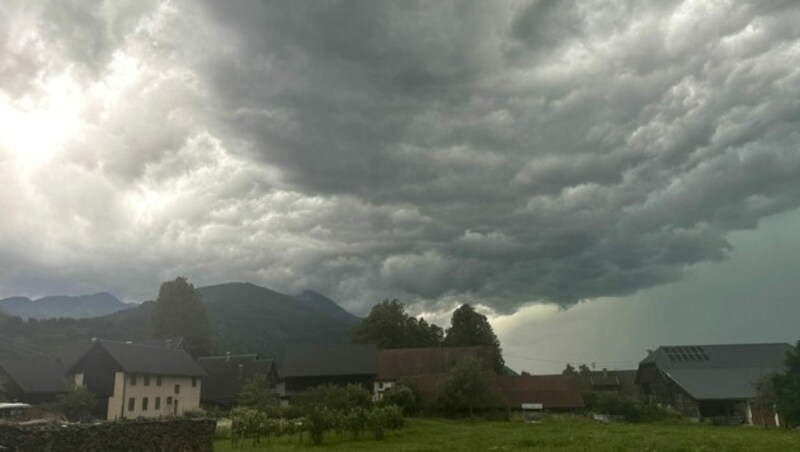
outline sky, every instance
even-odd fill
[[[463,301],[477,305],[493,319],[509,355],[543,359],[513,362],[539,368],[598,355],[598,342],[613,348],[594,360],[624,361],[661,342],[785,338],[778,328],[798,313],[793,268],[800,246],[787,246],[800,220],[800,5],[794,1],[406,1],[292,1],[136,0],[82,1],[6,0],[0,16],[0,296],[110,292],[129,302],[153,298],[161,282],[183,274],[198,285],[245,280],[291,294],[311,288],[361,316],[379,299],[400,298],[414,311],[438,320]]]

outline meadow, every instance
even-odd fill
[[[526,424],[519,421],[501,422],[431,419],[408,419],[405,429],[387,432],[384,440],[376,441],[368,433],[356,441],[348,435],[327,434],[321,447],[310,446],[307,435],[301,445],[298,438],[262,439],[261,444],[253,447],[248,440],[242,449],[233,449],[229,439],[219,439],[215,444],[215,452],[240,451],[284,451],[324,449],[363,451],[371,450],[390,451],[521,451],[525,450],[550,451],[771,451],[779,452],[800,451],[800,432],[777,429],[766,430],[754,427],[718,427],[690,424],[602,424],[587,420],[550,418],[538,424]]]

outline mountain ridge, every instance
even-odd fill
[[[65,317],[78,319],[104,316],[133,307],[121,301],[115,296],[107,292],[100,292],[89,295],[77,295],[73,296],[61,295],[46,296],[36,299],[20,296],[11,297],[0,299],[0,310],[9,315],[25,318],[32,318],[41,319]]]
[[[282,359],[287,343],[349,343],[352,329],[359,319],[339,306],[335,301],[313,291],[307,291],[297,295],[287,295],[255,284],[232,282],[197,288],[216,336],[217,353],[256,353],[267,358]],[[64,342],[86,340],[95,337],[117,340],[138,340],[151,338],[153,334],[150,318],[156,302],[147,301],[130,308],[100,317],[78,319],[70,318],[39,319],[35,322],[27,322],[19,318],[0,316],[0,356],[16,352],[25,354],[51,352]]]

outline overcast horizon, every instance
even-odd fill
[[[0,11],[0,297],[110,292],[126,302],[153,299],[161,283],[182,275],[198,286],[243,280],[291,294],[314,289],[360,317],[380,300],[399,298],[414,312],[442,325],[458,303],[473,303],[491,318],[512,368],[553,372],[568,362],[613,367],[641,360],[645,350],[666,342],[796,341],[800,286],[795,269],[800,256],[800,9],[798,2],[614,1],[393,2],[359,1],[310,2],[149,0],[74,2],[10,0]]]

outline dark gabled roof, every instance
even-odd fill
[[[786,354],[793,347],[787,343],[765,343],[763,344],[733,344],[711,345],[661,346],[639,364],[655,363],[660,369],[683,369],[700,368],[704,369],[717,368],[780,368],[784,365]]]
[[[533,376],[500,376],[495,379],[498,388],[511,408],[519,408],[522,403],[541,403],[544,409],[579,409],[584,407],[584,402],[580,390],[578,379],[574,376],[564,375],[537,375]]]
[[[287,346],[283,367],[280,372],[282,377],[332,376],[337,375],[376,375],[378,371],[377,349],[375,345],[368,345],[338,344],[336,345],[291,345]]]
[[[208,376],[203,382],[201,398],[206,401],[224,404],[231,404],[235,402],[241,390],[242,385],[255,375],[266,375],[273,383],[277,377],[273,360],[258,359],[258,355],[252,354],[240,355],[201,357],[197,359],[198,364],[207,372]]]
[[[378,379],[394,380],[407,377],[429,375],[446,373],[460,360],[466,356],[471,356],[478,360],[486,370],[494,371],[492,347],[474,346],[476,347],[439,347],[396,349],[382,350],[378,351]]]
[[[0,360],[0,366],[21,390],[29,394],[54,394],[66,392],[68,379],[67,372],[69,365],[52,358],[37,358],[30,358],[4,359]]]
[[[755,384],[763,376],[784,369],[786,353],[793,348],[787,343],[769,343],[764,344],[695,345],[691,346],[661,346],[641,362],[639,366],[654,365],[665,376],[680,386],[692,397],[697,400],[745,399],[755,397]]]
[[[208,374],[198,365],[190,355],[181,349],[174,350],[166,348],[130,343],[102,340],[98,340],[94,346],[87,353],[92,353],[96,348],[100,347],[104,349],[120,367],[125,373],[198,377],[203,377]],[[72,367],[72,371],[77,371],[83,358]]]

